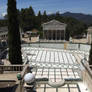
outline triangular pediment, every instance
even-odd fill
[[[48,22],[47,22],[42,25],[43,26],[43,30],[65,30],[66,26],[66,24],[64,23],[62,23],[56,20],[52,20]]]
[[[52,20],[43,24],[44,25],[67,25],[65,24],[60,22],[54,19],[55,20]]]

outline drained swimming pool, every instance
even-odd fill
[[[53,91],[56,92],[62,92],[60,91],[65,92],[88,92],[85,88],[82,82],[82,76],[81,74],[82,66],[80,65],[82,58],[83,60],[85,56],[88,60],[88,53],[86,53],[82,51],[71,50],[55,49],[47,48],[31,47],[24,47],[22,48],[23,58],[24,62],[25,60],[29,61],[29,65],[33,67],[35,67],[32,71],[34,75],[35,73],[36,78],[47,78],[51,81],[54,82],[58,82],[62,80],[63,78],[66,82],[66,84],[63,86],[59,88],[53,88],[51,87],[47,84],[40,84],[42,83],[38,84],[41,86],[37,86],[37,90],[39,90],[36,92],[46,92],[44,91],[49,92]],[[81,89],[83,90],[85,91],[81,91]],[[72,83],[67,83],[69,82],[70,82]],[[75,82],[72,82],[73,81]]]

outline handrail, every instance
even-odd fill
[[[92,68],[92,65],[88,65],[88,64],[83,62],[83,60],[81,60],[81,62],[84,67],[87,71],[91,78],[92,78],[92,71],[90,67],[91,66]]]
[[[22,71],[24,67],[24,65],[0,65],[0,71]]]
[[[20,81],[23,81],[24,75],[28,72],[30,72],[30,68],[28,64],[24,65],[7,65],[9,66],[5,65],[0,65],[0,72],[2,75],[4,71],[10,72],[11,74],[11,72],[18,73],[19,72],[21,76],[22,80]]]
[[[26,65],[25,66],[22,71],[21,74],[22,79],[26,73],[30,71],[29,69],[29,65],[28,64]]]
[[[14,65],[0,65],[0,67],[4,66],[2,67],[7,67],[10,66],[8,67],[15,66],[25,66],[23,65],[16,65],[12,64]]]

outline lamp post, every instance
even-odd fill
[[[65,41],[65,33],[66,31],[64,29],[64,43]]]
[[[40,46],[40,38],[39,40],[39,48]]]

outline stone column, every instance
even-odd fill
[[[50,36],[49,34],[50,37],[50,41],[51,39],[51,30],[49,30]]]
[[[45,39],[44,32],[46,30],[43,30],[43,39]]]
[[[47,30],[45,30],[45,41],[47,38]]]
[[[45,37],[45,41],[46,39],[47,34],[45,33],[47,32],[46,29],[44,33]]]
[[[46,40],[48,40],[48,30],[46,30]]]
[[[48,41],[49,39],[49,29],[48,31]]]
[[[61,39],[61,29],[60,31],[60,41]]]
[[[51,40],[53,40],[53,30],[51,30]]]
[[[47,41],[48,39],[48,29],[47,31]]]
[[[52,40],[54,40],[53,36],[54,37],[53,35],[55,34],[53,33],[54,31],[52,29]]]
[[[48,41],[49,39],[49,29],[48,31]]]
[[[55,32],[56,36],[55,34],[56,37],[55,37],[57,41],[57,30],[55,30]]]
[[[56,40],[56,34],[54,29],[54,40]]]
[[[50,33],[50,29],[48,32],[48,41],[49,39]]]
[[[54,30],[55,36],[55,41],[56,39],[56,30]]]

